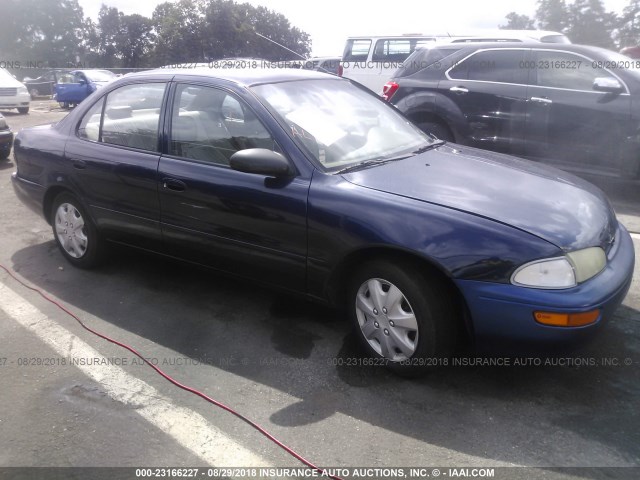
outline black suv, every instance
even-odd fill
[[[383,96],[423,129],[442,139],[467,145],[544,161],[576,171],[636,177],[640,174],[640,62],[601,48],[577,45],[505,43],[440,45],[415,51],[384,87]]]

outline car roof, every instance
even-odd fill
[[[502,42],[470,42],[438,44],[429,45],[423,48],[443,50],[444,49],[464,50],[468,51],[484,49],[501,49],[528,48],[558,50],[563,50],[573,52],[582,53],[604,52],[608,50],[593,46],[576,44],[546,43],[524,40],[526,41]]]
[[[266,83],[275,83],[289,81],[311,79],[335,79],[339,77],[332,77],[325,74],[311,70],[287,68],[213,68],[199,66],[194,68],[161,69],[132,73],[126,76],[127,79],[136,78],[140,79],[171,75],[182,77],[199,77],[231,81],[240,85],[248,86]]]
[[[444,31],[424,33],[412,33],[384,35],[361,35],[349,36],[348,39],[392,39],[433,37],[448,38],[467,38],[498,37],[502,38],[511,37],[523,37],[533,39],[539,39],[546,36],[564,35],[563,33],[555,31],[533,29],[529,30],[503,29],[469,29],[471,30],[451,31]]]

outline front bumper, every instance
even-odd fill
[[[619,223],[615,244],[609,253],[607,265],[604,270],[595,277],[573,288],[558,290],[548,290],[520,287],[514,285],[465,280],[456,281],[467,303],[471,319],[471,325],[478,348],[488,344],[492,350],[495,345],[507,346],[511,343],[553,347],[569,345],[588,337],[610,318],[625,297],[631,284],[635,263],[635,256],[633,242],[627,230]],[[564,313],[578,313],[590,311],[600,309],[601,314],[595,323],[580,327],[556,327],[543,325],[535,321],[533,313],[537,311]]]
[[[27,94],[20,94],[12,96],[0,96],[0,108],[8,108],[29,107],[31,99],[30,94],[26,93]]]

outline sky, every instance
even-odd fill
[[[471,29],[494,28],[506,23],[505,16],[512,11],[534,17],[537,0],[484,0],[456,0],[447,2],[423,0],[399,0],[374,2],[370,0],[306,0],[250,0],[246,2],[257,6],[261,5],[285,15],[291,24],[310,34],[312,41],[312,56],[341,56],[346,37],[358,35],[394,35],[406,33],[419,33],[426,34],[452,32]],[[156,5],[166,0],[78,0],[86,15],[96,20],[102,3],[115,8],[126,14],[136,13],[150,17]],[[624,7],[629,4],[629,0],[604,0],[607,10],[621,13]]]

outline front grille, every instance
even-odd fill
[[[16,96],[17,94],[17,88],[0,88],[0,96]]]

